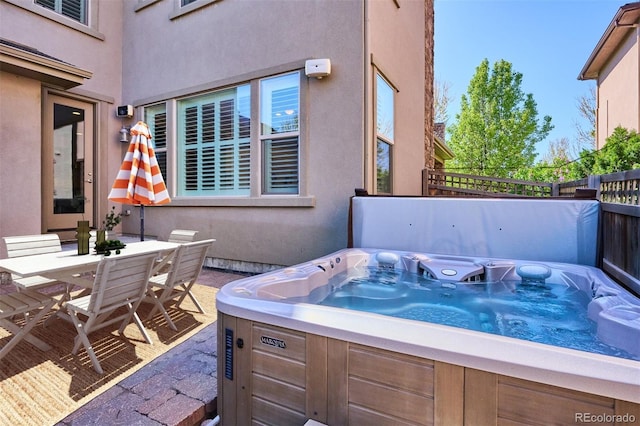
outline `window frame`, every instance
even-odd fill
[[[64,13],[65,2],[75,1],[74,0],[48,0],[53,3],[53,9],[49,8],[45,5],[41,3],[45,0],[32,0],[35,4],[45,8],[74,21],[79,23],[83,25],[88,25],[89,17],[88,10],[89,4],[88,0],[75,0],[80,10],[79,20]]]
[[[36,4],[35,0],[2,0],[55,22],[86,34],[100,40],[105,40],[105,35],[99,32],[98,27],[98,16],[99,0],[86,0],[87,20],[86,24],[81,23],[45,7]]]
[[[166,180],[168,189],[172,197],[172,205],[179,206],[270,207],[283,207],[306,208],[315,206],[315,197],[307,192],[306,146],[308,142],[307,131],[304,125],[308,111],[304,106],[307,102],[308,80],[304,74],[304,60],[303,60],[216,81],[171,93],[167,95],[136,101],[144,115],[144,108],[160,103],[165,103],[167,107],[167,173]],[[250,196],[209,195],[198,196],[186,195],[178,195],[176,190],[180,179],[177,174],[178,130],[178,100],[236,87],[245,84],[250,84],[251,109],[250,160],[251,175],[250,180]],[[262,152],[259,123],[260,119],[259,102],[260,80],[270,77],[299,72],[299,104],[300,108],[298,146],[298,194],[265,194],[262,190]]]
[[[242,150],[247,149],[251,153],[251,135],[242,136],[243,131],[240,121],[240,110],[238,106],[243,93],[251,101],[250,85],[245,83],[236,85],[218,90],[208,91],[195,96],[182,97],[176,101],[177,105],[175,151],[176,197],[209,197],[232,196],[251,196],[251,159],[242,160]],[[229,117],[228,109],[224,110],[224,104],[228,105],[229,101],[233,102],[231,134],[230,136],[223,126],[223,116]],[[189,170],[188,159],[190,152],[196,154],[195,159],[197,166],[190,182],[197,188],[189,188],[190,183],[188,177]],[[181,129],[188,127],[189,123],[183,120],[182,113],[195,114],[185,118],[195,119],[196,131],[182,134]],[[231,173],[225,173],[224,168],[230,165],[229,157],[224,157],[230,150],[234,151],[230,161],[233,165]],[[203,128],[204,120],[212,125],[209,129]],[[211,164],[210,168],[203,167],[203,161]],[[229,176],[233,181],[233,188],[229,188]],[[250,125],[253,120],[250,115]],[[248,175],[245,179],[242,175]]]
[[[373,121],[374,127],[374,147],[375,169],[374,182],[375,194],[380,194],[389,195],[393,194],[393,179],[394,171],[393,160],[395,140],[396,100],[396,95],[397,91],[394,85],[385,76],[380,70],[375,69],[374,76],[375,83],[373,88],[374,94],[374,108],[375,117]],[[383,100],[380,85],[381,81],[388,88],[391,96],[391,110],[390,117],[385,117],[391,119],[391,131],[381,129],[380,122],[381,117],[379,101]],[[388,192],[381,189],[381,183],[379,179],[379,152],[378,148],[380,144],[386,144],[388,155],[387,159],[388,169],[388,181],[384,184],[388,188]]]
[[[152,137],[151,141],[154,152],[158,158],[158,163],[164,180],[166,185],[169,186],[169,178],[168,174],[169,166],[167,155],[169,149],[168,146],[168,137],[169,133],[168,128],[168,117],[167,106],[165,102],[147,106],[143,110],[144,121],[148,126]],[[164,141],[164,146],[158,147],[157,142],[160,138],[156,126],[155,116],[159,115],[164,114],[165,125],[163,137]],[[149,114],[154,114],[154,121],[151,120]],[[165,161],[161,161],[163,155]]]
[[[185,15],[223,0],[191,0],[191,2],[183,5],[183,0],[174,0],[174,5],[173,12],[169,15],[169,19],[171,20],[179,18]]]
[[[259,108],[259,124],[260,128],[259,132],[261,165],[261,171],[260,175],[261,179],[260,191],[262,195],[298,195],[300,191],[300,107],[300,83],[301,75],[300,71],[292,71],[294,72],[280,74],[263,78],[259,82],[260,89],[258,102]],[[279,79],[287,79],[289,76],[292,80],[296,80],[297,87],[295,111],[291,112],[295,121],[295,129],[293,130],[278,132],[265,132],[265,110],[266,96],[264,92],[268,89],[267,82]],[[274,165],[269,160],[269,155],[273,150],[276,145],[291,143],[292,139],[296,139],[297,148],[295,188],[293,191],[289,191],[282,187],[276,184],[270,189],[272,182],[277,181],[273,176],[268,174],[268,170]],[[273,113],[272,105],[269,101],[269,110]],[[271,116],[271,121],[279,120]],[[271,94],[277,90],[271,89]]]

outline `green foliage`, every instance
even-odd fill
[[[467,90],[467,95],[462,96],[460,113],[456,115],[456,122],[449,127],[451,137],[448,143],[455,155],[454,159],[447,163],[447,167],[459,172],[500,177],[512,177],[514,171],[532,166],[536,156],[535,145],[546,137],[553,127],[549,116],[545,116],[539,124],[537,106],[532,95],[523,93],[521,87],[523,74],[513,71],[511,63],[503,60],[496,62],[490,71],[488,59],[484,59],[477,68]]]
[[[545,182],[550,183],[577,180],[583,177],[576,169],[566,158],[557,157],[549,161],[542,161],[530,167],[518,170],[514,174],[514,179],[519,179],[538,182]]]
[[[119,254],[119,250],[127,246],[119,240],[107,240],[102,242],[96,243],[95,247],[96,253],[103,253],[108,256],[112,250],[116,250],[116,254]]]
[[[570,165],[574,173],[577,177],[574,179],[580,179],[588,176],[593,174],[593,170],[597,151],[585,149],[580,152],[578,160],[574,162]]]
[[[611,135],[606,140],[606,144],[595,156],[592,170],[592,174],[604,174],[640,168],[640,135],[634,130],[630,131],[621,127],[617,127]]]
[[[576,180],[592,175],[607,174],[640,168],[640,135],[634,130],[628,130],[618,126],[606,140],[605,146],[599,151],[582,149],[577,160],[571,161],[564,151],[556,151],[551,157],[532,166],[518,171],[515,178],[543,182],[558,182]]]
[[[582,178],[581,172],[571,160],[574,155],[571,144],[567,138],[563,138],[549,143],[549,151],[542,159],[542,160],[531,167],[518,170],[513,176],[518,179],[549,183],[576,180]]]
[[[115,206],[112,206],[111,210],[105,215],[105,219],[102,223],[102,228],[108,231],[112,231],[121,221],[122,213],[115,213]]]

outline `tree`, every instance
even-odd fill
[[[579,115],[589,124],[585,127],[578,122],[574,123],[576,128],[578,147],[584,149],[595,149],[596,113],[596,95],[595,86],[591,86],[588,94],[581,96],[577,99],[578,103],[577,104]]]
[[[628,130],[622,127],[616,127],[614,131],[606,140],[604,147],[596,153],[592,171],[593,174],[604,174],[640,168],[640,135],[634,130]]]
[[[582,178],[579,170],[575,168],[571,159],[573,157],[571,144],[567,138],[564,137],[549,144],[549,151],[535,164],[532,167],[520,169],[514,173],[513,178],[541,182],[557,182],[575,180]]]
[[[591,175],[606,174],[640,168],[640,135],[634,130],[628,130],[618,126],[606,140],[604,147],[598,151],[594,150],[583,149],[576,160],[564,163],[560,155],[552,150],[552,160],[547,159],[527,170],[520,173],[519,178],[526,179],[533,176],[541,177],[541,170],[550,164],[556,165],[566,179],[575,180]],[[554,172],[550,174],[554,176],[558,174]],[[549,172],[543,175],[548,176]],[[562,179],[550,180],[557,181]]]
[[[447,124],[449,118],[448,113],[448,108],[451,101],[451,98],[449,94],[450,87],[449,83],[445,81],[441,81],[436,79],[434,82],[434,123],[443,123]]]
[[[478,67],[467,89],[467,94],[461,97],[461,112],[456,115],[456,122],[449,127],[451,137],[448,144],[456,157],[448,163],[448,169],[455,168],[462,172],[499,177],[511,177],[517,170],[532,166],[536,156],[535,145],[546,137],[553,127],[549,116],[545,116],[539,124],[537,106],[531,94],[524,94],[521,88],[523,74],[513,71],[511,63],[503,60],[496,62],[490,71],[488,59],[484,59]]]

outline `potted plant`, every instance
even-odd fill
[[[112,205],[112,207],[105,216],[105,218],[102,222],[102,226],[96,232],[96,245],[105,241],[106,237],[108,231],[112,231],[121,222],[121,218],[122,214],[115,211],[116,207]]]
[[[120,250],[127,246],[119,240],[105,240],[107,241],[96,242],[95,249],[97,254],[103,254],[108,257],[111,253],[111,251],[115,251],[116,254],[120,254]]]

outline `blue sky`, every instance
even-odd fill
[[[450,101],[448,123],[453,123],[459,110],[460,97],[467,92],[467,88],[476,68],[484,58],[488,58],[491,68],[497,60],[503,59],[513,64],[513,70],[523,74],[522,90],[526,93],[531,93],[537,103],[539,118],[549,114],[555,127],[545,141],[535,146],[539,156],[548,152],[548,142],[566,137],[572,142],[576,137],[575,122],[581,120],[576,104],[579,97],[587,94],[594,81],[581,81],[576,78],[619,8],[630,1],[600,0],[435,0],[435,77],[437,81],[448,83]]]

